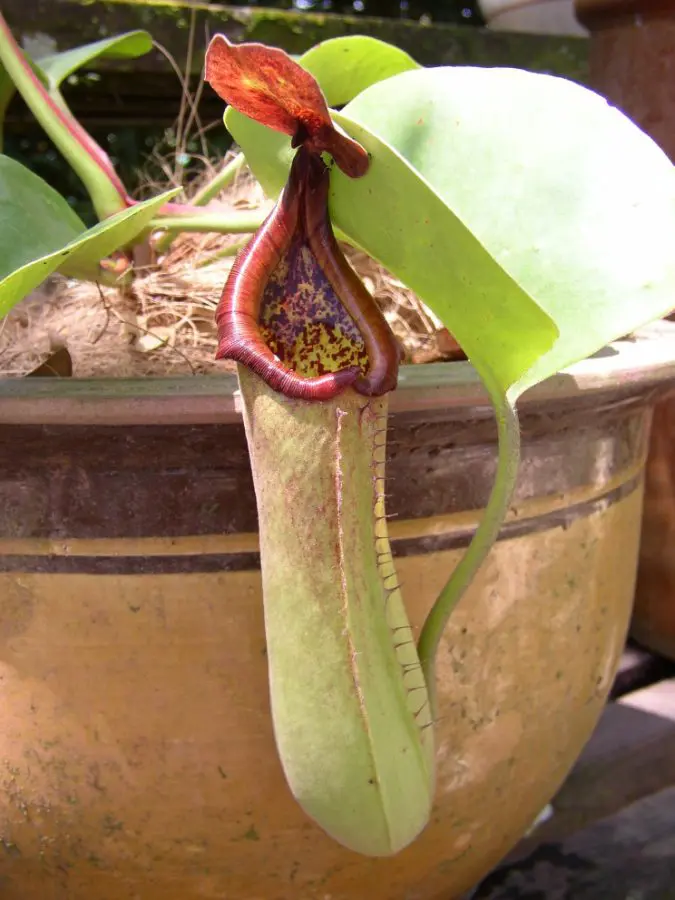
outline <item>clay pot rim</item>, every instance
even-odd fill
[[[144,425],[232,423],[241,422],[236,375],[78,379],[0,379],[0,424],[43,425]],[[675,322],[660,321],[637,331],[632,337],[614,342],[599,353],[572,366],[526,392],[519,402],[519,409],[556,406],[583,398],[592,399],[597,395],[631,397],[675,387]],[[488,395],[473,367],[467,362],[422,364],[401,367],[398,389],[390,397],[390,411],[398,413],[432,410],[454,410],[459,418],[492,416],[492,410]]]

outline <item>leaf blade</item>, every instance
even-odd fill
[[[347,35],[320,42],[298,58],[298,62],[314,76],[319,83],[329,106],[336,107],[346,104],[371,85],[405,71],[419,68],[419,64],[403,50],[378,39],[364,35]]]
[[[645,323],[668,313],[675,303],[675,255],[671,252],[675,230],[675,171],[665,154],[624,115],[592,92],[564,79],[520,71],[457,67],[408,73],[371,88],[348,106],[349,114],[368,123],[380,136],[392,143],[447,201],[489,251],[555,321],[560,333],[555,343],[518,381],[518,393]],[[389,113],[394,95],[397,103],[395,116]]]
[[[62,196],[48,185],[38,176],[12,158],[0,155],[0,279],[22,266],[35,256],[28,243],[33,242],[41,255],[47,255],[85,231],[86,227]]]
[[[40,178],[15,160],[0,155],[0,317],[54,271],[79,277],[95,278],[98,271],[98,261],[136,238],[149,223],[160,207],[178,192],[171,191],[112,216],[88,230],[64,199]]]
[[[62,82],[79,69],[100,58],[123,59],[135,59],[150,52],[153,44],[151,35],[143,30],[136,30],[60,52],[40,57],[34,60],[45,75],[50,92],[58,89]]]

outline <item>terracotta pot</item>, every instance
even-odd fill
[[[675,162],[675,90],[671,73],[675,64],[675,0],[576,0],[577,15],[591,29],[590,56],[590,84],[643,128]],[[672,539],[675,532],[675,442],[675,398],[662,401],[655,411],[652,441],[647,471],[644,521],[634,615],[631,631],[635,637],[649,648],[675,659],[675,564]]]
[[[639,535],[644,460],[654,397],[675,377],[675,340],[672,329],[659,337],[622,343],[533,390],[522,403],[524,455],[517,497],[501,538],[452,620],[439,653],[438,790],[433,820],[420,839],[396,858],[373,860],[343,850],[304,816],[287,790],[275,751],[269,713],[254,504],[244,435],[234,400],[235,383],[227,377],[126,382],[30,380],[0,383],[0,699],[3,717],[0,735],[1,835],[0,876],[3,900],[327,900],[450,900],[474,883],[511,848],[560,784],[598,720],[622,648],[631,609]],[[486,397],[469,364],[452,363],[405,370],[392,403],[390,463],[393,546],[412,621],[418,626],[467,544],[489,493],[495,466],[495,430]]]
[[[591,31],[589,58],[589,85],[618,107],[655,140],[670,157],[675,161],[675,90],[673,86],[672,69],[675,56],[675,0],[575,0],[576,17]]]

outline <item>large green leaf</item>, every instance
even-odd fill
[[[335,107],[346,104],[371,85],[405,71],[418,68],[418,64],[404,51],[399,48],[369,36],[355,35],[335,38],[319,43],[296,60],[317,79],[329,105]]]
[[[15,270],[19,269],[39,255],[47,255],[63,247],[67,242],[80,236],[87,228],[61,195],[28,169],[10,157],[0,156],[0,279],[4,279]]]
[[[147,31],[137,30],[54,54],[38,58],[36,62],[44,74],[48,88],[52,92],[59,88],[62,82],[79,69],[100,58],[123,59],[135,59],[149,52],[152,48],[152,37]]]
[[[69,276],[84,279],[98,277],[98,262],[119,249],[129,246],[146,230],[161,208],[181,191],[179,187],[134,205],[100,222],[64,248],[64,256],[57,265],[58,270]]]
[[[487,379],[501,433],[498,471],[490,502],[474,539],[438,599],[421,633],[419,655],[431,683],[436,649],[448,618],[497,536],[517,477],[518,433],[513,404],[524,390],[644,323],[668,313],[675,304],[675,173],[666,155],[627,118],[594,93],[562,79],[515,70],[444,68],[409,72],[369,88],[347,107],[341,124],[357,138],[363,126],[400,152],[518,283],[551,317],[560,332],[555,343],[509,385],[500,347],[495,344],[487,357],[488,366],[498,370],[500,391]],[[355,191],[346,187],[335,196],[334,208],[342,226],[360,242],[369,240],[368,210],[354,211]],[[442,313],[421,288],[420,292],[461,340],[461,305],[453,299]],[[435,261],[418,233],[410,239],[430,267]],[[472,359],[485,378],[485,357]],[[398,214],[408,217],[404,198]]]
[[[554,320],[561,334],[529,373],[521,373],[516,394],[646,322],[668,313],[675,305],[675,170],[666,155],[627,118],[596,94],[564,79],[521,71],[461,67],[413,71],[372,87],[346,108],[343,126],[360,133],[357,121],[399,151],[476,236],[496,260]],[[343,188],[334,200],[341,225],[361,242],[369,240],[372,226],[357,219],[370,216],[367,206],[357,212],[348,209],[357,192]],[[462,310],[452,301],[443,320],[454,330]],[[433,255],[415,233],[416,251],[432,266]],[[404,197],[398,215],[408,217]]]
[[[0,155],[0,316],[4,314],[53,272],[59,271],[80,277],[96,278],[99,260],[131,242],[144,230],[159,208],[177,192],[172,191],[123,211],[88,230],[62,197],[41,179],[13,159]]]

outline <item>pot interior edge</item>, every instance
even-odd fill
[[[203,376],[77,379],[0,379],[0,424],[84,424],[88,422],[113,425],[230,422],[240,421],[236,375],[230,374]],[[611,396],[635,396],[675,388],[675,322],[659,321],[636,332],[632,337],[615,342],[596,355],[572,366],[526,392],[519,402],[519,408],[535,408],[542,403],[567,405],[585,396],[590,400],[599,394]],[[492,417],[489,398],[474,368],[467,362],[440,363],[402,366],[397,390],[391,396],[390,408],[393,413],[411,413],[429,410],[453,410],[453,418]]]

